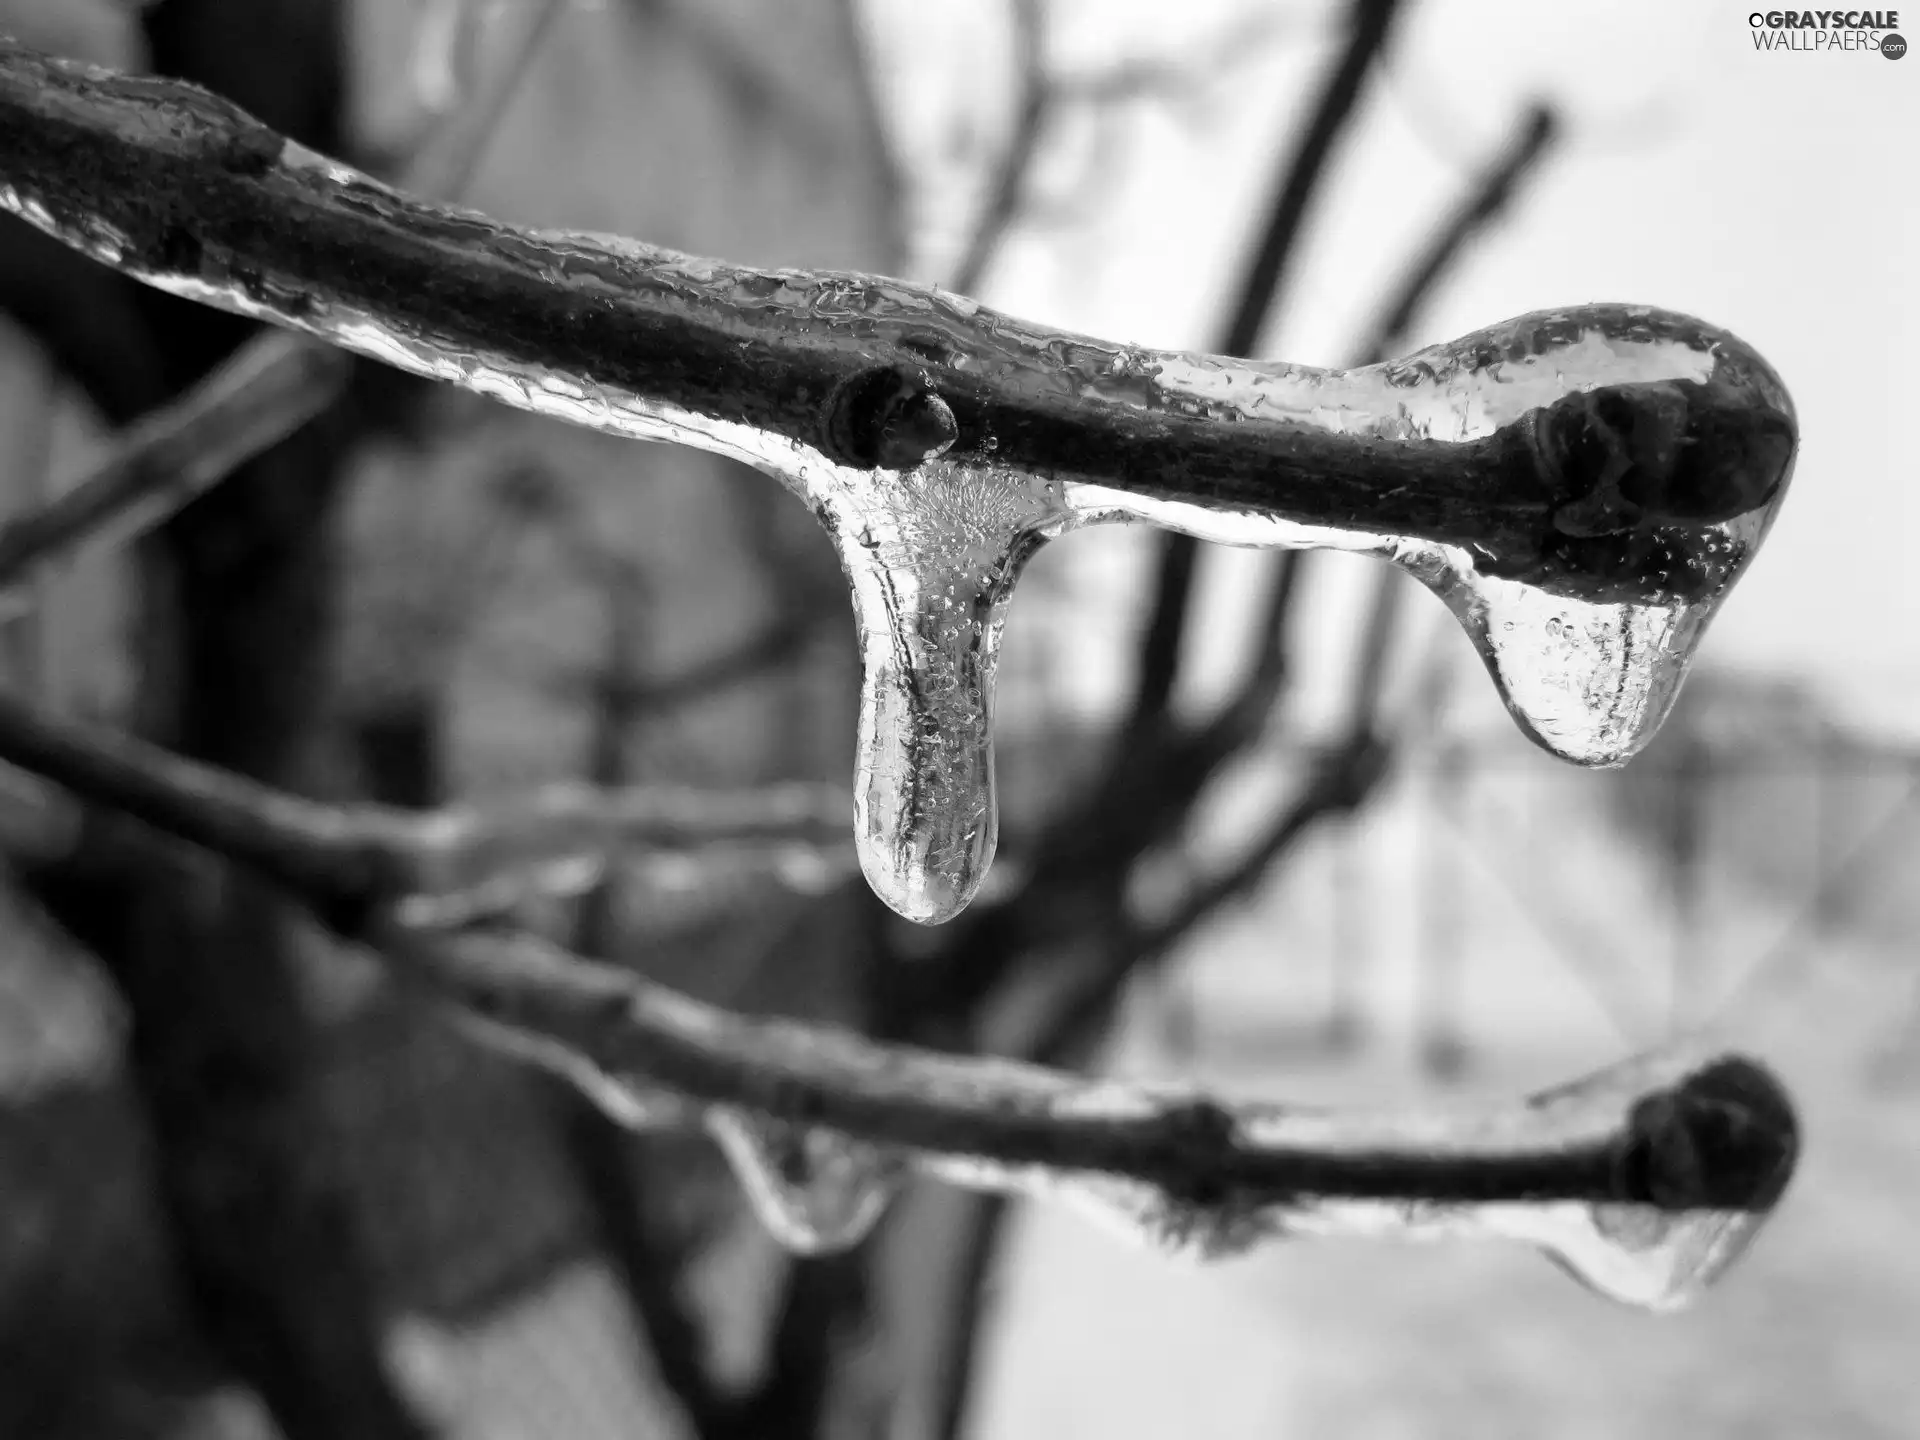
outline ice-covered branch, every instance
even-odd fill
[[[223,101],[179,83],[92,71],[0,42],[0,204],[87,253],[164,289],[284,325],[530,410],[622,435],[694,444],[756,464],[802,495],[833,534],[851,585],[865,663],[856,831],[868,880],[903,915],[940,921],[962,909],[982,879],[997,836],[989,736],[997,634],[1022,563],[1043,541],[1087,522],[1131,518],[1230,544],[1340,547],[1386,556],[1439,593],[1474,638],[1511,710],[1535,739],[1581,764],[1619,764],[1658,727],[1712,611],[1750,557],[1783,493],[1797,438],[1790,400],[1766,362],[1730,334],[1671,313],[1615,304],[1533,314],[1386,365],[1334,371],[1144,350],[1030,326],[945,292],[857,274],[753,270],[618,240],[529,232],[411,198],[292,144]]]
[[[1545,553],[1555,511],[1598,501],[1587,522],[1633,521],[1619,497],[1598,497],[1599,466],[1551,468],[1511,425],[1486,438],[1454,442],[1394,406],[1459,408],[1469,397],[1444,392],[1485,364],[1551,361],[1585,336],[1626,349],[1688,350],[1704,384],[1716,346],[1729,373],[1695,419],[1746,424],[1750,465],[1679,465],[1648,509],[1654,523],[1730,521],[1765,503],[1780,480],[1791,426],[1770,371],[1730,338],[1662,313],[1612,306],[1528,319],[1385,374],[1355,375],[1285,366],[1250,367],[1093,341],[1022,324],[940,291],[862,275],[757,271],[625,242],[529,232],[413,199],[291,144],[229,104],[187,85],[95,70],[0,46],[0,164],[8,208],[118,268],[186,295],[315,333],[373,356],[558,417],[621,433],[743,450],[763,464],[769,444],[808,448],[851,468],[905,468],[941,451],[1201,510],[1487,546],[1525,533],[1528,570],[1576,572],[1572,557]],[[892,370],[918,398],[854,384],[876,370]],[[1614,573],[1604,582],[1656,593],[1677,581]],[[1211,529],[1203,516],[1155,516]]]
[[[909,1164],[966,1187],[1069,1200],[1145,1239],[1209,1258],[1239,1252],[1265,1238],[1312,1233],[1399,1237],[1474,1235],[1524,1240],[1548,1250],[1582,1280],[1621,1300],[1660,1308],[1685,1303],[1737,1256],[1784,1189],[1797,1153],[1797,1125],[1786,1094],[1762,1066],[1709,1048],[1651,1055],[1513,1104],[1420,1113],[1370,1115],[1227,1102],[1194,1092],[1082,1079],[1010,1062],[886,1046],[815,1026],[733,1015],[518,933],[425,931],[382,925],[373,937],[408,972],[476,1017],[498,1038],[590,1086],[611,1108],[644,1117],[663,1091],[702,1107],[746,1185],[788,1240],[805,1249],[851,1243],[881,1211],[897,1170]]]
[[[948,1057],[791,1022],[733,1015],[516,932],[419,923],[403,903],[416,883],[357,812],[296,801],[136,743],[51,724],[16,702],[0,699],[0,756],[292,886],[342,935],[385,952],[404,974],[469,1013],[482,1033],[571,1077],[616,1114],[640,1123],[658,1111],[702,1113],[775,1230],[802,1250],[851,1243],[880,1214],[901,1167],[912,1164],[966,1186],[1069,1198],[1149,1239],[1211,1256],[1239,1250],[1266,1236],[1317,1233],[1509,1236],[1543,1247],[1586,1282],[1623,1300],[1660,1307],[1683,1303],[1733,1259],[1782,1193],[1797,1154],[1797,1121],[1778,1082],[1753,1062],[1712,1049],[1647,1057],[1515,1105],[1444,1113],[1366,1116],[1221,1101],[1202,1094],[1088,1081],[1005,1061]]]

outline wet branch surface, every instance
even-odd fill
[[[1529,425],[1515,422],[1478,441],[1348,436],[1292,420],[1210,413],[1218,407],[1153,382],[1161,367],[1191,360],[1037,329],[937,290],[847,273],[754,271],[633,245],[530,232],[412,198],[293,145],[228,102],[178,82],[121,76],[48,59],[0,41],[0,173],[13,211],[124,272],[193,297],[317,334],[411,371],[475,388],[512,404],[633,435],[636,417],[691,416],[789,440],[844,464],[872,466],[887,454],[882,417],[864,413],[860,399],[895,377],[928,385],[951,412],[952,458],[1008,466],[1214,510],[1253,511],[1303,523],[1483,547],[1542,584],[1601,570],[1608,585],[1663,594],[1687,568],[1685,534],[1656,528],[1653,549],[1554,529],[1556,515],[1591,495],[1599,474],[1544,468]],[[1661,339],[1675,320],[1621,308],[1531,321],[1531,344],[1572,340],[1592,320]],[[1689,522],[1729,519],[1763,504],[1771,490],[1685,495]],[[1791,418],[1781,414],[1744,437],[1757,472],[1791,451]],[[1720,477],[1683,477],[1710,490]]]

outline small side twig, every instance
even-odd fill
[[[293,432],[329,405],[343,391],[354,361],[347,354],[289,334],[270,331],[248,345],[178,399],[138,421],[86,477],[38,509],[0,525],[0,589],[19,605],[18,590],[52,563],[67,558],[82,545],[114,546],[148,529],[215,484],[247,460]]]
[[[376,891],[405,904],[410,917],[442,923],[497,911],[528,891],[571,891],[589,885],[609,856],[633,849],[680,850],[726,845],[763,844],[843,851],[852,811],[851,795],[840,787],[805,782],[729,791],[643,786],[611,791],[565,782],[495,804],[422,812],[379,805],[336,806],[271,790],[233,773],[196,764],[141,741],[54,718],[11,697],[0,696],[0,757],[163,831],[253,868],[307,895],[351,904]]]
[[[1011,0],[1011,16],[1018,83],[1018,97],[1013,128],[988,185],[987,197],[949,281],[953,289],[963,294],[975,294],[1015,219],[1020,212],[1053,99],[1045,52],[1045,13],[1039,0]]]

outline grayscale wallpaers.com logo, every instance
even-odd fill
[[[1780,52],[1876,51],[1885,58],[1897,60],[1905,55],[1908,43],[1896,31],[1899,21],[1898,11],[1752,11],[1748,18],[1756,49]]]

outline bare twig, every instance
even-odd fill
[[[952,1302],[940,1318],[941,1332],[933,1378],[932,1433],[939,1440],[959,1440],[966,1434],[989,1307],[989,1287],[1002,1254],[1001,1250],[1012,1209],[1010,1197],[1000,1194],[978,1194],[968,1198],[950,1246],[957,1258]]]
[[[1046,14],[1039,0],[1010,0],[1017,89],[1012,128],[984,188],[985,198],[947,283],[962,294],[976,293],[1015,222],[1057,219],[1073,208],[1073,194],[1084,198],[1110,147],[1113,129],[1102,122],[1110,112],[1136,101],[1191,100],[1221,81],[1225,74],[1259,53],[1262,42],[1286,27],[1286,16],[1265,8],[1257,9],[1190,56],[1138,58],[1088,73],[1057,73],[1045,57]],[[1051,133],[1055,121],[1069,111],[1095,111],[1095,157],[1070,194],[1035,197],[1032,177],[1042,141]]]
[[[1555,110],[1545,103],[1536,101],[1524,113],[1504,151],[1485,167],[1450,216],[1435,231],[1427,245],[1411,263],[1357,352],[1357,365],[1373,364],[1389,358],[1405,343],[1420,314],[1469,243],[1503,216],[1516,194],[1549,155],[1561,129]]]
[[[508,62],[482,81],[473,93],[439,124],[402,170],[402,183],[409,189],[424,195],[454,198],[465,193],[486,150],[556,24],[568,7],[569,0],[540,0]]]
[[[609,856],[636,848],[668,850],[749,844],[844,850],[853,804],[846,790],[823,784],[787,784],[735,792],[654,786],[610,791],[565,782],[492,807],[456,807],[428,813],[376,805],[336,806],[275,792],[234,774],[190,762],[138,740],[56,720],[9,697],[0,696],[0,757],[161,830],[248,865],[301,892],[352,905],[374,892],[411,901],[413,918],[442,921],[497,909],[529,891],[573,890],[589,885]]]
[[[1045,13],[1039,0],[1011,0],[1011,14],[1019,91],[1013,128],[988,186],[987,197],[949,283],[961,294],[975,294],[1023,204],[1031,170],[1044,132],[1052,98],[1045,54]]]
[[[1738,409],[1736,422],[1780,470],[1712,497],[1625,564],[1618,545],[1563,544],[1550,518],[1577,497],[1605,500],[1604,472],[1546,475],[1520,420],[1483,439],[1455,442],[1386,433],[1357,437],[1314,419],[1314,404],[1278,418],[1273,405],[1224,404],[1233,365],[1050,334],[936,291],[846,274],[749,271],[639,246],[533,234],[412,200],[290,144],[232,106],[185,85],[86,72],[9,44],[0,47],[0,200],[53,235],[155,285],[320,336],[410,370],[491,394],[513,405],[621,434],[701,445],[747,459],[798,485],[801,465],[872,467],[907,443],[867,379],[924,375],[938,394],[911,437],[960,460],[1050,474],[1095,515],[1131,514],[1197,533],[1216,533],[1222,511],[1481,546],[1490,568],[1566,594],[1668,600],[1687,586],[1723,586],[1725,568],[1691,564],[1702,526],[1770,503],[1791,453],[1792,419],[1772,371],[1736,341],[1676,316],[1607,307],[1526,319],[1499,343],[1558,346],[1594,328],[1715,346],[1715,384]],[[1329,374],[1271,366],[1261,383],[1308,386],[1323,405]],[[1372,387],[1365,373],[1336,383]]]
[[[1252,629],[1257,648],[1239,703],[1256,715],[1265,716],[1287,683],[1291,653],[1289,621],[1303,571],[1304,551],[1285,551],[1275,558],[1261,615]]]
[[[1157,842],[1182,823],[1211,773],[1256,736],[1283,685],[1286,671],[1285,622],[1301,574],[1297,555],[1281,556],[1269,595],[1264,646],[1247,684],[1218,720],[1190,743],[1169,742],[1157,734],[1176,678],[1199,546],[1188,537],[1175,535],[1161,544],[1153,607],[1144,632],[1136,691],[1127,731],[1130,752],[1144,742],[1156,746],[1163,768],[1186,773],[1189,783],[1164,789],[1175,797],[1154,828],[1138,836],[1146,846]],[[1385,45],[1395,12],[1394,0],[1357,0],[1351,10],[1348,40],[1325,81],[1306,128],[1281,169],[1276,197],[1223,336],[1223,350],[1243,354],[1255,347],[1303,225],[1308,206],[1368,74]],[[1105,994],[1115,997],[1141,952],[1124,946],[1105,982]],[[1120,764],[1136,774],[1147,757],[1130,753]]]
[[[750,681],[796,658],[807,640],[821,628],[821,615],[788,613],[734,648],[690,663],[682,669],[663,676],[632,676],[631,689],[622,692],[623,700],[636,716],[654,715],[700,701],[730,687]],[[596,690],[610,682],[602,680],[575,684],[574,688],[584,688],[590,682]]]
[[[774,1301],[764,1372],[757,1384],[734,1402],[720,1423],[704,1433],[712,1440],[809,1440],[831,1431],[824,1422],[833,1394],[832,1379],[836,1354],[860,1337],[843,1334],[847,1317],[867,1312],[871,1273],[862,1249],[846,1253],[792,1257]]]
[[[1277,192],[1218,347],[1224,355],[1250,356],[1257,348],[1303,228],[1306,215],[1340,135],[1353,112],[1366,79],[1385,46],[1397,8],[1397,0],[1353,0],[1346,43],[1310,111],[1310,119],[1281,169]],[[1181,637],[1197,566],[1198,542],[1188,535],[1174,535],[1161,541],[1152,608],[1144,633],[1131,726],[1141,728],[1166,709],[1176,678]]]
[[[1319,820],[1332,815],[1349,814],[1361,806],[1385,772],[1388,752],[1377,738],[1367,735],[1334,748],[1315,760],[1309,778],[1297,796],[1228,869],[1195,885],[1170,917],[1148,930],[1131,948],[1129,971],[1143,961],[1165,956],[1179,940],[1223,907],[1254,892],[1277,861],[1292,850]]]
[[[17,590],[50,563],[69,556],[82,545],[114,546],[146,530],[326,408],[343,390],[353,362],[346,353],[282,331],[265,333],[175,401],[143,418],[118,440],[111,454],[86,477],[39,509],[0,526],[0,587],[15,604],[26,603]]]
[[[631,1303],[648,1352],[663,1383],[678,1402],[699,1440],[714,1440],[729,1406],[708,1370],[700,1323],[680,1290],[686,1254],[648,1199],[635,1138],[575,1087],[559,1083],[555,1095],[568,1152],[595,1213],[604,1247]],[[593,716],[586,778],[604,793],[625,789],[631,781],[626,746],[636,715],[629,702],[645,595],[637,574],[629,567],[602,566],[608,623]],[[620,952],[613,877],[605,875],[580,899],[573,929],[574,948],[585,957],[610,960]],[[658,1166],[649,1166],[644,1176],[663,1173]]]
[[[52,496],[50,467],[59,388],[58,373],[40,356],[23,357],[22,391],[26,397],[28,413],[21,417],[12,454],[7,457],[18,489],[18,508],[31,512],[45,505]],[[48,698],[46,576],[38,576],[26,588],[24,612],[0,618],[8,653],[9,678],[15,689],[42,703]],[[0,530],[0,548],[4,548],[4,530]]]
[[[978,1193],[969,1197],[957,1226],[954,1300],[942,1318],[933,1380],[934,1394],[930,1408],[936,1440],[961,1440],[966,1433],[988,1305],[988,1287],[1000,1258],[1008,1223],[1013,1213],[1012,1196],[999,1193]],[[1084,987],[1071,981],[1055,993],[1019,1047],[1019,1054],[1039,1066],[1086,1071],[1099,1036],[1107,1032],[1111,1005],[1094,1017],[1082,1002]],[[1108,951],[1117,940],[1109,936]]]

